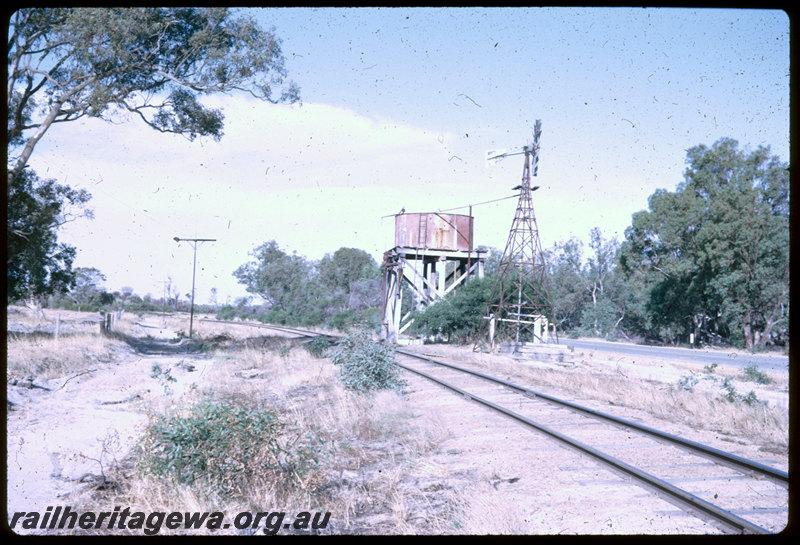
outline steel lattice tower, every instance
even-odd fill
[[[547,342],[548,324],[546,316],[550,313],[552,306],[544,287],[545,266],[531,194],[539,187],[531,187],[531,177],[538,174],[539,144],[541,132],[541,121],[535,122],[533,145],[522,147],[525,159],[521,185],[514,189],[520,189],[519,199],[505,249],[497,270],[495,283],[486,310],[487,329],[475,346],[476,350],[494,350],[498,342],[510,342],[517,346],[524,342],[543,343]]]

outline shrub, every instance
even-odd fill
[[[161,384],[164,390],[165,394],[169,395],[173,392],[169,386],[169,382],[175,382],[178,380],[172,376],[170,371],[168,368],[165,372],[157,362],[152,365],[150,377],[158,380]]]
[[[698,382],[698,379],[693,376],[681,376],[678,382],[678,385],[680,389],[688,391],[693,392],[694,388]]]
[[[759,384],[771,384],[773,381],[773,379],[763,372],[759,370],[756,365],[745,367],[744,371],[744,375],[745,379],[753,381]]]
[[[360,392],[369,392],[377,390],[390,389],[400,390],[406,385],[400,376],[398,367],[394,365],[394,350],[389,346],[373,341],[369,332],[365,327],[354,328],[347,336],[337,342],[338,349],[332,357],[333,363],[340,367],[339,378],[343,385],[348,389]]]
[[[738,402],[742,402],[748,405],[754,405],[760,403],[754,391],[750,391],[747,395],[742,395],[737,392],[731,383],[729,378],[726,377],[723,381],[722,388],[725,392],[720,398],[732,403]]]
[[[163,417],[149,426],[140,445],[141,454],[138,464],[142,471],[158,476],[170,476],[178,483],[191,485],[203,483],[225,496],[245,494],[249,483],[255,480],[289,484],[296,479],[302,479],[319,464],[317,443],[302,444],[294,441],[290,453],[285,438],[285,426],[272,411],[262,408],[257,409],[226,402],[203,401],[194,407],[188,416]]]
[[[334,314],[328,319],[327,324],[330,327],[341,331],[345,331],[355,324],[358,320],[360,313],[356,310],[345,310]]]
[[[216,314],[216,319],[229,321],[234,319],[237,315],[237,311],[236,308],[230,305],[222,305],[218,310]]]
[[[310,354],[316,358],[320,358],[324,357],[324,354],[327,349],[336,343],[330,337],[319,336],[303,344],[303,346]]]
[[[279,325],[288,325],[289,321],[289,314],[285,311],[275,308],[271,308],[267,313],[258,315],[257,320],[265,323],[269,323]]]
[[[338,312],[329,317],[327,321],[327,326],[342,331],[347,331],[353,327],[366,324],[370,327],[379,327],[381,322],[381,313],[379,307],[359,310],[353,309]]]
[[[491,295],[492,280],[488,278],[471,280],[458,290],[420,311],[413,311],[412,316],[414,321],[411,327],[411,333],[434,337],[438,335],[444,336],[448,342],[465,343],[470,341],[485,327],[486,321],[483,317],[486,310],[486,305]]]

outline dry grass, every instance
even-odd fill
[[[201,381],[182,395],[155,397],[142,409],[153,416],[182,415],[203,399],[269,408],[284,421],[287,441],[315,436],[322,456],[320,466],[305,478],[278,483],[254,479],[243,495],[222,498],[217,490],[202,484],[184,485],[140,472],[131,456],[107,472],[109,484],[87,486],[72,503],[73,509],[103,511],[116,504],[145,513],[223,511],[229,522],[237,512],[285,511],[288,516],[299,511],[329,511],[332,517],[324,533],[347,534],[515,534],[529,527],[503,495],[487,484],[467,488],[431,457],[450,433],[438,422],[420,418],[411,403],[397,392],[383,392],[368,396],[356,395],[342,388],[330,359],[315,359],[295,339],[265,337],[272,334],[261,328],[204,322],[195,316],[195,338],[214,347],[202,356],[208,364]],[[541,389],[549,388],[575,397],[612,402],[647,411],[660,418],[752,437],[777,445],[785,444],[788,418],[763,407],[721,402],[697,392],[680,391],[669,384],[630,379],[605,368],[551,368],[522,366],[510,359],[469,352],[469,348],[431,345],[424,350]],[[95,325],[94,332],[59,338],[9,338],[9,372],[57,377],[85,368],[93,361],[117,361],[124,343],[98,335]],[[122,316],[116,325],[117,330],[134,337],[175,338],[176,332],[188,329],[188,316]],[[63,315],[60,320],[82,320],[81,316]],[[9,322],[22,323],[19,316],[9,314]],[[192,536],[213,532],[191,529]],[[162,529],[160,534],[181,533]],[[546,517],[546,512],[527,515]]]
[[[54,379],[63,377],[72,373],[84,370],[97,364],[110,362],[116,352],[128,350],[122,342],[102,336],[96,333],[84,333],[55,338],[47,336],[24,336],[9,334],[7,341],[7,370],[9,378],[40,377],[46,379]]]
[[[96,318],[94,314],[65,311],[45,311],[41,321],[33,310],[23,307],[8,306],[7,311],[7,371],[9,377],[31,377],[49,379],[59,378],[88,368],[99,363],[110,362],[117,351],[126,350],[125,343],[99,335],[99,323],[93,322]],[[59,335],[55,335],[57,326]]]
[[[184,512],[223,511],[229,521],[237,512],[284,511],[290,514],[301,510],[331,512],[331,520],[325,533],[349,534],[370,533],[392,534],[453,533],[458,494],[447,487],[447,473],[426,463],[426,455],[436,450],[448,433],[440,424],[422,419],[400,392],[382,392],[364,397],[345,390],[338,381],[335,366],[327,359],[316,359],[294,339],[265,336],[273,334],[265,329],[198,321],[194,331],[197,341],[211,341],[212,350],[196,356],[204,359],[204,374],[195,387],[179,395],[155,395],[137,409],[149,414],[152,422],[161,416],[185,415],[202,399],[269,408],[284,421],[286,442],[316,437],[322,457],[319,467],[304,479],[277,483],[255,478],[238,497],[221,497],[219,491],[201,482],[185,485],[144,473],[137,467],[135,450],[105,471],[107,483],[88,483],[71,502],[73,509],[103,511],[116,504],[144,513],[179,511]],[[9,337],[9,367],[14,373],[61,377],[100,361],[114,365],[131,351],[123,342],[99,335],[99,324],[94,323],[84,333],[54,337]],[[186,329],[185,317],[122,315],[113,329],[135,338],[174,339],[177,331]],[[85,313],[61,313],[62,325],[86,319]],[[52,323],[53,311],[45,311],[45,323],[29,317],[26,325],[42,327]],[[8,318],[19,325],[26,316],[15,315]],[[79,533],[109,533],[102,529]],[[212,531],[192,530],[192,536]],[[162,529],[161,534],[178,533]]]
[[[469,352],[469,348],[440,345],[425,346],[425,353],[434,353],[461,364],[469,364],[482,371],[508,378],[535,389],[543,387],[553,388],[555,395],[565,395],[615,404],[648,412],[657,418],[750,439],[776,449],[788,449],[788,411],[761,403],[750,404],[726,401],[717,394],[704,391],[687,391],[674,384],[626,377],[604,366],[522,366],[511,358],[479,353]],[[733,378],[742,375],[734,370],[718,370],[714,372],[721,377]],[[787,381],[773,374],[769,374],[777,381]]]
[[[520,510],[518,506],[509,500],[508,496],[498,491],[487,482],[483,482],[468,496],[458,497],[458,512],[456,523],[459,533],[471,535],[523,535],[528,533],[529,524],[525,521],[523,517],[529,518],[533,515]]]
[[[124,505],[144,512],[165,511],[224,511],[229,520],[240,511],[330,511],[331,520],[325,533],[351,534],[368,533],[430,533],[453,532],[453,505],[435,500],[442,492],[420,492],[413,468],[447,436],[448,432],[438,425],[418,418],[409,402],[398,392],[383,392],[368,396],[357,395],[344,389],[337,380],[335,366],[327,359],[316,359],[294,341],[279,340],[264,347],[233,343],[211,354],[212,363],[202,385],[190,391],[181,399],[157,400],[147,409],[154,414],[182,414],[202,398],[267,407],[277,413],[285,424],[287,439],[311,436],[319,438],[324,461],[305,481],[279,485],[254,481],[246,497],[223,497],[201,484],[186,486],[140,473],[129,458],[126,467],[118,467],[110,473],[115,485],[101,490],[91,487],[83,492],[80,509],[104,509],[109,505]],[[196,334],[209,338],[219,335],[243,337],[234,326],[215,324]],[[195,536],[204,532],[192,531]]]

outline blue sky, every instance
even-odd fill
[[[246,10],[280,37],[290,79],[300,85],[303,105],[273,106],[240,95],[212,97],[205,102],[226,112],[225,135],[220,142],[196,141],[155,133],[135,121],[113,125],[96,120],[65,124],[50,130],[30,161],[39,174],[90,190],[96,219],[69,224],[61,238],[79,247],[76,266],[95,266],[106,274],[108,290],[132,285],[137,293],[160,296],[168,276],[187,294],[191,287],[191,247],[171,241],[173,236],[217,238],[198,251],[197,300],[204,301],[215,286],[221,302],[245,294],[231,274],[257,245],[274,238],[283,248],[316,259],[343,246],[363,248],[377,258],[391,246],[391,219],[380,219],[405,207],[408,212],[444,210],[509,196],[523,173],[521,156],[486,165],[487,150],[518,149],[529,143],[535,119],[542,119],[541,157],[534,204],[543,246],[574,236],[586,240],[592,226],[621,240],[632,214],[647,207],[647,197],[660,187],[672,190],[682,179],[687,148],[731,136],[745,149],[767,146],[783,160],[789,162],[789,18],[782,11],[760,10],[578,8],[445,8],[319,9],[284,8]],[[514,199],[474,207],[476,244],[504,248],[515,207]]]

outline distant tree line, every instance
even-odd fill
[[[107,277],[98,269],[93,267],[79,267],[71,270],[74,280],[68,289],[47,295],[42,301],[42,306],[51,309],[57,308],[82,312],[113,311],[123,310],[134,313],[155,312],[188,312],[190,308],[191,293],[186,293],[182,297],[177,287],[170,278],[166,283],[164,297],[157,298],[149,294],[142,296],[135,293],[131,286],[123,286],[119,290],[109,291],[104,286]],[[218,304],[196,304],[195,311],[202,313],[216,313]],[[217,290],[212,288],[212,294]]]
[[[229,320],[240,318],[278,324],[307,326],[322,325],[344,330],[355,324],[365,323],[377,328],[380,322],[380,309],[382,302],[382,284],[380,267],[368,252],[353,248],[341,248],[317,261],[310,260],[295,253],[289,254],[282,250],[274,240],[259,246],[251,252],[252,260],[232,272],[252,295],[238,298],[231,304],[216,305],[216,288],[211,289],[212,304],[195,304],[195,312],[214,314],[218,319]],[[160,298],[136,295],[132,287],[123,287],[119,290],[109,292],[103,285],[107,277],[95,267],[80,267],[73,270],[74,282],[66,289],[49,295],[42,300],[46,307],[91,312],[102,310],[123,310],[135,313],[152,312],[189,312],[191,294],[187,293],[182,297],[179,288],[169,279],[165,284],[165,295]]]
[[[558,242],[544,253],[547,266],[546,286],[553,306],[549,319],[562,334],[667,343],[724,344],[758,350],[768,345],[789,345],[789,168],[763,146],[750,153],[739,150],[736,140],[722,139],[709,148],[703,145],[688,150],[684,179],[673,192],[660,189],[649,197],[648,209],[634,214],[622,242],[605,238],[598,228],[590,230],[588,254],[582,241],[576,238]],[[424,335],[440,335],[449,340],[467,342],[486,325],[482,317],[493,280],[491,274],[415,314],[412,330]]]

